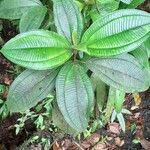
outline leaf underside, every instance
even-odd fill
[[[33,107],[40,101],[47,97],[48,94],[50,94],[54,88],[55,84],[55,79],[57,75],[58,71],[58,70],[54,69],[56,70],[37,71],[33,70],[26,70],[17,77],[10,87],[7,99],[7,105],[10,111],[13,112],[22,112],[29,109]]]
[[[62,131],[65,133],[72,135],[76,135],[77,134],[77,130],[75,130],[69,126],[67,122],[65,120],[62,114],[59,109],[57,104],[54,102],[53,105],[54,105],[52,113],[52,118],[54,125],[58,127]]]
[[[65,119],[68,124],[73,128],[78,131],[83,131],[87,128],[88,122],[88,114],[92,108],[93,104],[93,91],[91,83],[89,78],[82,67],[79,64],[67,63],[61,70],[58,75],[56,82],[56,91],[57,101],[59,108]]]
[[[21,33],[24,32],[25,32],[38,29],[41,25],[42,21],[43,21],[47,11],[46,7],[42,6],[43,7],[34,7],[28,11],[24,13],[22,17],[21,18],[19,26],[19,29]]]
[[[41,4],[40,0],[1,0],[0,3],[0,18],[7,19],[20,19],[23,14],[30,9],[31,9],[36,6],[42,6],[42,2]]]
[[[57,32],[66,37],[70,42],[74,42],[73,36],[75,33],[76,37],[75,41],[78,42],[80,41],[81,35],[83,28],[83,22],[81,13],[79,9],[76,5],[74,1],[72,0],[53,0],[54,4],[53,8],[54,12],[55,24],[57,28]]]
[[[144,91],[149,87],[150,83],[149,77],[150,77],[148,70],[138,62],[136,58],[129,54],[124,54],[115,57],[109,58],[92,58],[92,59],[87,61],[86,63],[90,70],[96,74],[102,81],[111,86],[129,93],[132,92],[139,91],[137,92]]]
[[[150,68],[149,63],[148,54],[146,48],[144,46],[144,44],[142,45],[130,53],[133,55],[134,55],[134,56],[139,62],[140,63],[145,67],[145,68],[150,69],[149,66]]]

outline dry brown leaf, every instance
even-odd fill
[[[139,108],[139,106],[133,106],[132,105],[131,110],[135,110]]]
[[[137,119],[140,117],[140,112],[136,113],[134,113],[134,118]]]
[[[109,128],[110,132],[111,132],[115,134],[120,134],[120,128],[119,123],[116,123],[114,122],[109,124]]]
[[[140,142],[142,146],[145,150],[150,150],[150,141],[149,141],[145,139],[141,139]]]
[[[116,138],[115,139],[115,144],[120,147],[122,147],[124,144],[124,140],[122,140],[118,137]]]
[[[84,149],[88,149],[92,146],[91,145],[88,141],[83,141],[82,144],[81,144]]]
[[[6,74],[4,77],[4,82],[6,85],[10,85],[12,81],[8,75]]]
[[[106,145],[105,143],[99,143],[95,145],[92,149],[93,150],[107,150]]]
[[[81,149],[82,150],[82,148],[79,143],[76,142],[71,140],[72,139],[65,139],[63,140],[58,142],[56,141],[53,145],[53,150],[76,150]]]
[[[100,134],[96,133],[93,134],[85,140],[83,141],[81,145],[82,145],[83,148],[87,149],[95,145],[95,143],[96,145],[98,141],[99,143],[100,138]]]
[[[42,150],[42,145],[40,144],[36,145],[31,145],[30,150]]]
[[[61,145],[56,141],[53,145],[53,150],[64,150],[62,146],[61,148]]]
[[[87,139],[91,144],[92,145],[96,144],[100,139],[100,134],[96,133],[93,134]]]
[[[136,138],[138,138],[139,139],[142,146],[145,150],[150,150],[150,141],[146,140],[144,137],[143,133],[142,126],[137,126],[136,134]]]

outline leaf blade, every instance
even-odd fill
[[[13,62],[19,65],[30,69],[41,70],[51,69],[55,67],[59,66],[65,62],[70,58],[72,54],[70,49],[70,45],[65,38],[64,38],[53,32],[41,30],[36,30],[38,31],[32,31],[25,33],[20,34],[17,36],[13,38],[5,44],[1,51],[4,56]]]
[[[47,11],[46,7],[42,6],[43,7],[35,7],[29,10],[25,13],[23,15],[21,18],[19,25],[19,29],[21,33],[24,32],[25,32],[38,29],[41,25],[42,21],[43,21]]]
[[[42,6],[42,3],[38,0],[1,0],[0,3],[0,18],[7,19],[20,19],[23,14],[24,13],[31,8],[35,6]]]
[[[76,135],[77,134],[77,130],[75,130],[69,126],[67,122],[65,120],[63,116],[58,107],[57,103],[54,102],[54,107],[52,113],[52,118],[54,125],[55,125],[65,133],[72,135]]]
[[[121,0],[122,2],[126,4],[129,4],[133,1],[131,0]]]
[[[128,52],[138,47],[149,37],[150,33],[150,16],[149,14],[139,10],[125,9],[127,10],[119,10],[112,13],[104,17],[99,19],[93,23],[89,29],[84,33],[81,43],[82,46],[83,44],[85,48],[86,46],[86,51],[89,55],[94,56],[110,56],[123,53],[124,52]]]
[[[98,75],[92,74],[91,77],[92,82],[94,85],[93,86],[96,93],[96,103],[100,112],[102,112],[106,99],[107,95],[106,92],[107,94],[106,90],[107,92],[106,87],[107,87],[106,83],[102,82],[99,77],[96,76]]]
[[[18,76],[12,84],[9,90],[7,101],[7,105],[10,111],[13,112],[21,112],[29,109],[36,105],[39,101],[43,100],[54,88],[55,83],[55,79],[58,72],[58,70],[52,70],[40,71],[30,70],[26,70]]]
[[[125,121],[122,113],[118,113],[117,116],[117,118],[121,127],[121,128],[123,131],[124,133],[125,131]]]
[[[140,63],[146,68],[149,69],[150,66],[149,65],[148,54],[145,47],[143,46],[145,45],[142,45],[136,49],[130,53],[133,54],[135,58],[137,58]]]
[[[88,124],[88,119],[87,121],[88,114],[93,104],[93,92],[91,83],[88,77],[85,73],[83,68],[79,65],[77,64],[67,63],[60,71],[56,81],[56,90],[57,102],[60,110],[64,117],[66,121],[70,126],[78,131],[82,131],[86,129]]]
[[[81,14],[79,8],[78,8],[73,0],[53,0],[54,5],[53,7],[55,19],[55,25],[57,28],[57,32],[64,36],[69,40],[67,41],[73,42],[73,35],[74,33],[77,34],[75,41],[79,42],[80,40],[83,28],[83,23]]]
[[[99,76],[100,79],[107,84],[117,89],[124,90],[122,91],[129,92],[142,91],[146,90],[149,86],[150,84],[149,75],[150,75],[146,68],[143,67],[133,56],[128,54],[123,54],[125,55],[121,55],[114,57],[108,58],[104,58],[98,59],[100,58],[94,58],[90,60],[89,59],[86,63],[89,69]]]
[[[115,109],[117,113],[121,113],[122,108],[123,110],[123,105],[125,98],[125,92],[124,91],[116,90],[115,94],[116,92],[115,105]]]

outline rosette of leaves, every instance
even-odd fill
[[[51,31],[41,30],[37,30],[19,34],[6,43],[1,50],[1,53],[7,58],[14,63],[26,68],[28,69],[19,75],[12,84],[9,90],[7,102],[8,107],[11,112],[20,112],[35,106],[38,102],[42,100],[51,92],[56,91],[56,99],[59,109],[67,124],[73,129],[79,132],[83,131],[87,128],[89,119],[90,112],[93,110],[94,91],[91,83],[90,74],[86,73],[89,70],[104,83],[118,90],[126,92],[140,92],[149,88],[150,82],[149,67],[145,66],[136,56],[128,52],[135,51],[150,37],[150,14],[139,10],[130,9],[122,10],[117,10],[103,17],[96,20],[88,29],[84,30],[84,23],[81,12],[73,0],[55,0],[53,1],[55,24],[57,29],[57,33]]]

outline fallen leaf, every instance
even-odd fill
[[[139,106],[141,102],[141,98],[139,94],[140,93],[133,93],[133,95],[134,101],[136,106]]]
[[[92,145],[96,144],[100,139],[100,134],[96,133],[93,133],[95,134],[91,134],[93,135],[91,136],[87,139],[91,144]]]
[[[142,146],[145,150],[150,150],[150,141],[147,140],[143,138],[143,139],[140,140],[140,142]]]
[[[4,77],[4,82],[6,85],[10,85],[12,81],[8,75],[6,74]]]
[[[109,131],[115,134],[120,134],[120,128],[119,123],[112,122],[114,123],[110,123],[109,126]]]
[[[89,149],[91,146],[91,144],[87,141],[83,141],[81,145],[84,149]]]
[[[132,110],[138,109],[140,107],[138,106],[132,106],[131,109]]]
[[[61,145],[56,141],[53,145],[53,150],[64,150],[62,146],[61,148]]]
[[[140,117],[140,112],[134,114],[134,118],[137,119]]]
[[[99,135],[101,134],[95,133],[93,134],[81,143],[82,147],[86,149],[87,149],[95,145],[96,144],[98,143],[96,142],[99,142],[101,136]]]
[[[93,150],[107,150],[106,145],[105,143],[99,143],[95,145],[92,149]]]
[[[115,139],[115,144],[120,147],[122,147],[124,144],[124,140],[122,140],[118,137],[116,138]]]
[[[42,145],[40,144],[36,145],[32,145],[30,146],[30,150],[42,150]]]

